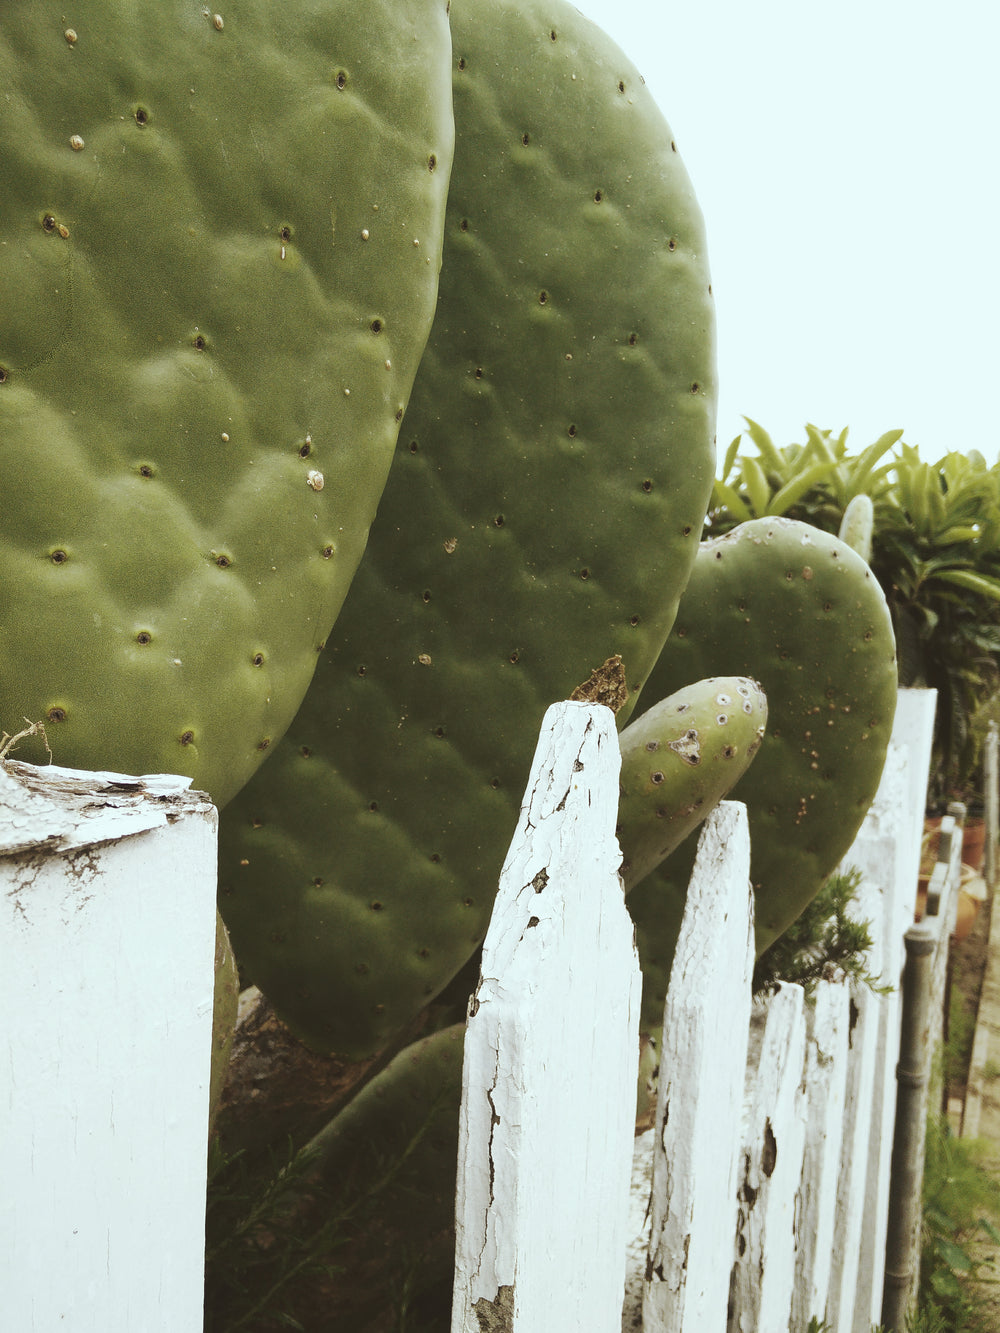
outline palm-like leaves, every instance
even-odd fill
[[[809,522],[829,532],[838,532],[847,505],[858,495],[869,495],[873,506],[872,567],[888,599],[896,629],[900,684],[928,686],[939,690],[935,773],[941,793],[968,783],[977,760],[970,723],[976,709],[1000,682],[1000,466],[990,468],[979,452],[951,453],[934,463],[922,461],[917,448],[901,442],[902,431],[887,432],[857,455],[850,454],[846,429],[838,435],[807,425],[807,441],[778,448],[761,425],[747,418],[747,432],[730,443],[713,494],[708,533],[715,536],[750,518],[783,515]]]

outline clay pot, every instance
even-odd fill
[[[967,938],[973,927],[980,907],[987,897],[986,882],[974,867],[962,864],[962,879],[960,884],[955,928],[951,937],[953,941],[960,942]]]
[[[981,868],[984,851],[986,828],[985,820],[981,818],[966,818],[963,830],[963,844],[962,859],[963,863],[977,870]]]

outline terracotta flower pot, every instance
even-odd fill
[[[955,942],[960,942],[967,938],[973,927],[980,907],[985,900],[987,893],[985,881],[974,867],[962,864],[962,879],[960,884],[955,928],[950,938]]]
[[[977,870],[981,868],[984,851],[986,828],[985,819],[977,818],[966,818],[963,831],[963,844],[962,859],[963,863]]]

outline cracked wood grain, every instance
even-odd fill
[[[168,824],[186,812],[211,810],[209,799],[204,793],[190,791],[191,779],[172,775],[131,776],[107,772],[83,772],[54,765],[39,766],[8,760],[0,762],[0,853],[12,854],[29,850],[53,852],[94,845]]]
[[[632,928],[618,872],[621,856],[615,837],[620,755],[613,714],[605,705],[568,701],[551,707],[545,716],[515,836],[505,863],[467,1024],[459,1154],[455,1292],[451,1333],[522,1333],[541,1328],[613,1328],[620,1322],[623,1299],[638,1053],[638,1020],[641,984]]]
[[[751,1003],[751,979],[754,953],[753,906],[749,880],[749,835],[744,805],[724,801],[705,823],[691,880],[664,1010],[653,1161],[650,1238],[643,1303],[643,1326],[647,1333],[672,1333],[679,1328],[725,1328],[728,1290],[722,1275],[731,1269],[736,1205],[736,1172]]]

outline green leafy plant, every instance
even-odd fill
[[[937,1313],[950,1333],[990,1333],[980,1318],[967,1283],[983,1273],[985,1265],[975,1257],[974,1248],[977,1238],[1000,1245],[1000,1233],[996,1225],[1000,1217],[1000,1184],[982,1165],[991,1147],[978,1141],[954,1138],[944,1118],[933,1115],[928,1122],[923,1189],[923,1223],[919,1307],[928,1313]]]
[[[708,532],[725,532],[751,515],[786,515],[838,533],[849,502],[861,494],[871,498],[873,528],[871,566],[887,597],[896,637],[900,685],[935,688],[938,692],[932,801],[941,804],[977,793],[980,735],[974,719],[1000,683],[1000,465],[989,467],[979,452],[951,452],[932,463],[922,460],[918,448],[902,442],[902,431],[889,431],[855,456],[849,449],[846,429],[838,435],[807,425],[807,442],[778,448],[760,424],[748,420],[747,433],[731,442],[713,493]]]
[[[886,993],[890,988],[868,970],[868,955],[873,943],[870,932],[870,922],[860,921],[848,911],[857,901],[857,891],[862,879],[862,871],[852,867],[829,876],[817,894],[793,924],[757,958],[753,975],[754,995],[765,993],[782,981],[801,984],[809,994],[820,980],[844,976],[862,983],[878,993]]]
[[[746,417],[748,438],[756,452],[742,452],[743,436],[737,436],[729,445],[714,489],[709,514],[709,532],[713,536],[752,518],[786,516],[811,522],[827,531],[837,533],[844,510],[855,496],[867,494],[880,504],[886,501],[892,466],[881,461],[903,434],[899,429],[885,433],[857,457],[849,454],[847,428],[834,437],[831,431],[806,425],[807,442],[779,448],[760,424]]]

